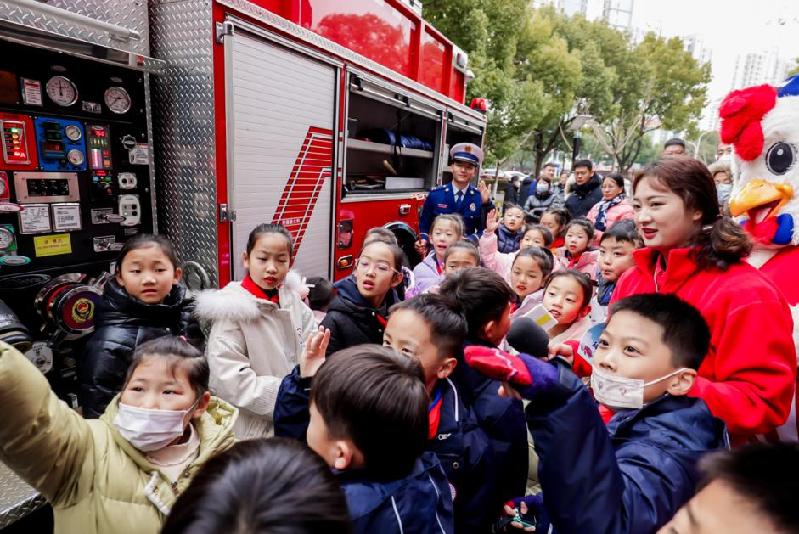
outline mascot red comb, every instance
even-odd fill
[[[727,96],[720,107],[722,142],[734,144],[738,174],[729,204],[731,215],[737,218],[753,239],[755,247],[749,261],[778,286],[789,302],[794,320],[794,341],[799,347],[799,76],[794,76],[781,88],[764,85],[734,91]],[[797,440],[796,403],[795,399],[788,422],[777,431],[779,440]]]

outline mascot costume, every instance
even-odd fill
[[[737,218],[752,238],[755,247],[748,261],[777,285],[789,302],[794,322],[794,342],[799,347],[799,76],[794,76],[781,88],[764,85],[733,91],[723,101],[719,111],[722,120],[721,141],[734,144],[735,160],[738,173],[729,203],[731,215]],[[778,429],[772,439],[797,440],[796,395],[787,423]]]

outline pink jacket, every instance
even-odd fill
[[[496,233],[484,233],[479,242],[479,249],[481,262],[483,266],[499,274],[509,283],[511,282],[511,272],[512,266],[520,250],[505,254],[498,251],[498,243]],[[557,253],[553,252],[554,257],[553,268],[553,273],[564,269],[558,257]]]
[[[634,211],[629,199],[625,199],[618,204],[612,207],[606,212],[605,227],[607,229],[617,222],[623,220],[633,219],[634,215]],[[586,217],[594,224],[599,212],[600,201],[591,208]],[[603,232],[598,230],[595,233],[595,243],[599,245]]]
[[[510,281],[510,274],[512,265],[519,251],[515,251],[507,254],[498,252],[498,240],[496,232],[486,233],[485,231],[479,241],[479,249],[481,261],[484,267],[489,269],[501,275],[506,281]]]
[[[599,254],[599,250],[588,250],[582,253],[575,263],[572,264],[571,259],[566,256],[565,249],[561,248],[556,255],[556,260],[564,270],[569,269],[576,270],[582,273],[589,275],[592,280],[596,280],[596,272]]]

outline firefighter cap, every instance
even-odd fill
[[[458,143],[451,148],[450,153],[451,158],[455,161],[462,161],[470,163],[476,166],[480,166],[484,157],[483,150],[478,146],[472,143]]]

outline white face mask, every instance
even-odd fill
[[[120,402],[118,412],[114,420],[114,424],[121,436],[142,452],[151,452],[165,447],[178,438],[182,436],[185,430],[184,421],[187,415],[194,410],[199,402],[199,398],[188,410],[164,410],[139,408],[124,404]]]
[[[538,182],[536,185],[536,193],[539,194],[543,194],[548,192],[550,187],[549,183],[543,182]]]
[[[645,387],[653,385],[672,377],[687,369],[681,368],[660,378],[647,382],[641,379],[632,379],[611,375],[594,365],[591,377],[591,385],[596,401],[612,409],[641,409],[644,405],[644,391]]]

